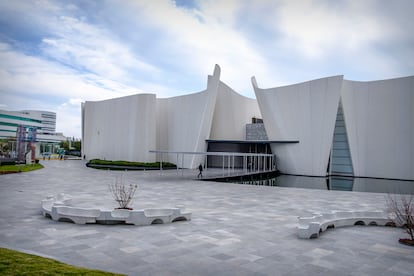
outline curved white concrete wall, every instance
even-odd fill
[[[136,95],[113,99],[96,102],[86,102],[83,106],[83,151],[87,159],[97,158],[111,160],[120,160],[150,162],[155,161],[155,155],[148,152],[150,149],[154,149],[156,145],[156,98],[154,94],[139,94]]]
[[[406,179],[414,180],[414,76],[402,78],[368,82],[344,81],[341,94],[349,143],[355,176]]]
[[[202,152],[206,151],[206,144],[205,140],[209,138],[216,100],[219,83],[220,73],[220,68],[216,65],[213,76],[209,76],[206,90],[198,93],[170,98],[162,99],[157,99],[157,120],[158,124],[157,131],[157,150],[179,151],[192,152]],[[188,155],[184,161],[184,168],[194,168],[204,161],[203,157],[195,155]],[[163,160],[177,163],[177,156],[169,155],[164,155]],[[178,166],[182,164],[180,159]]]
[[[82,106],[83,153],[87,159],[98,158],[112,160],[123,160],[149,162],[158,161],[162,158],[148,151],[153,150],[160,150],[194,152],[206,151],[206,144],[205,140],[209,138],[219,83],[220,69],[216,64],[213,76],[208,77],[207,89],[201,92],[188,95],[158,100],[154,94],[142,94],[96,102],[86,102]],[[184,168],[194,168],[204,161],[202,156],[186,156]],[[162,160],[177,163],[176,156],[164,155]],[[178,165],[182,165],[181,160]]]
[[[210,139],[233,140],[245,140],[246,124],[251,123],[251,118],[254,117],[261,118],[260,110],[257,101],[253,99],[245,97],[239,94],[222,82],[220,81],[217,98],[214,111],[214,116],[211,131]]]
[[[301,175],[324,176],[326,175],[338,105],[343,76],[335,76],[283,87],[264,89],[258,88],[255,79],[252,77],[252,82],[263,118],[269,140],[299,140],[298,144],[272,144],[272,152],[277,155],[278,168],[284,173]]]

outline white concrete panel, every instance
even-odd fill
[[[157,120],[158,124],[157,131],[157,150],[180,151],[194,152],[195,151],[206,151],[206,144],[205,140],[209,138],[219,83],[220,73],[220,68],[216,64],[213,76],[208,77],[207,89],[204,91],[187,95],[163,99],[157,99]],[[194,168],[204,161],[202,156],[187,156],[184,162],[184,168]],[[177,157],[172,155],[163,156],[163,160],[177,163]],[[181,165],[181,159],[178,164]],[[160,155],[156,158],[160,159]]]
[[[326,173],[333,136],[334,127],[343,77],[341,76],[334,76],[289,86],[266,89],[259,89],[254,78],[252,78],[252,82],[262,115],[269,139],[272,140],[299,140],[299,144],[272,144],[272,150],[277,156],[278,168],[285,173],[303,175],[324,176]]]
[[[111,160],[120,160],[150,162],[155,161],[155,156],[147,151],[151,149],[155,148],[156,142],[156,99],[154,94],[140,94],[131,96],[96,102],[86,102],[84,105],[84,131],[83,140],[84,153],[87,159],[97,158]]]
[[[218,90],[217,100],[215,106],[213,122],[211,132],[210,139],[235,140],[245,140],[246,123],[247,124],[251,123],[251,117],[261,118],[261,115],[257,101],[253,99],[245,97],[239,94],[222,82],[220,82]]]
[[[414,76],[395,79],[367,82],[344,81],[341,94],[349,143],[355,176],[389,178],[414,180]]]
[[[82,130],[81,137],[82,144],[81,149],[81,154],[83,156],[81,157],[86,156],[85,151],[85,107],[86,103],[84,102],[82,102],[81,105],[81,126]]]
[[[209,138],[219,83],[220,69],[216,64],[213,76],[208,76],[207,89],[201,92],[188,95],[164,99],[158,99],[152,94],[142,94],[96,102],[87,102],[82,105],[83,152],[87,159],[98,158],[103,159],[151,162],[162,157],[148,152],[152,150],[185,151],[206,151],[206,144],[205,140]],[[193,156],[184,162],[184,168],[194,168],[203,161],[200,156]],[[176,156],[163,156],[163,160],[177,163]]]
[[[158,128],[157,133],[158,141],[157,150],[176,151],[196,151],[199,133],[203,115],[204,117],[203,110],[207,101],[208,94],[206,90],[198,93],[165,99],[157,99]],[[176,163],[176,156],[167,155],[162,157],[164,161],[168,161]],[[184,165],[187,168],[191,166],[192,159],[188,157]],[[160,160],[161,156],[158,156],[157,160]]]

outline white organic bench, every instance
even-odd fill
[[[309,217],[299,217],[298,235],[301,238],[307,239],[312,238],[318,238],[320,234],[330,228],[334,228],[347,226],[360,225],[391,226],[393,226],[392,219],[385,213],[381,211],[335,211],[328,213],[315,213]]]
[[[64,221],[68,220],[73,222],[77,224],[96,223],[96,219],[100,216],[100,209],[81,208],[68,206],[52,206],[51,216],[53,220]]]
[[[76,224],[96,223],[103,224],[120,224],[118,223],[137,225],[145,225],[171,223],[178,221],[187,221],[191,220],[191,212],[183,212],[183,208],[165,208],[159,209],[155,208],[139,210],[118,209],[112,210],[104,210],[71,206],[71,199],[68,195],[60,194],[56,197],[50,196],[41,201],[42,215],[56,221],[70,221]]]

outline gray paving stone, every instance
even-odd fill
[[[319,239],[303,240],[297,237],[297,217],[320,211],[361,209],[376,210],[384,208],[385,194],[332,191],[241,185],[226,183],[202,182],[191,179],[198,173],[186,171],[183,177],[175,171],[151,172],[110,172],[86,168],[84,161],[42,161],[46,168],[34,172],[0,176],[0,246],[51,257],[75,265],[134,275],[346,275],[414,275],[414,248],[399,244],[398,239],[406,236],[401,229],[382,227],[351,227],[335,229],[322,234]],[[40,215],[40,201],[47,196],[63,192],[74,196],[76,204],[86,207],[116,208],[107,187],[119,174],[123,174],[126,182],[136,183],[140,186],[133,204],[134,209],[157,207],[171,207],[183,205],[194,214],[192,221],[142,227],[127,225],[76,225],[71,223],[55,222]]]

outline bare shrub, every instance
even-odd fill
[[[133,184],[125,185],[124,181],[122,176],[117,176],[114,182],[109,185],[109,189],[114,199],[118,204],[120,209],[132,209],[128,206],[131,204],[138,186]]]
[[[414,195],[400,195],[400,196],[388,194],[387,200],[387,204],[388,208],[392,215],[392,219],[396,226],[402,227],[405,231],[411,238],[412,241],[414,241]]]

